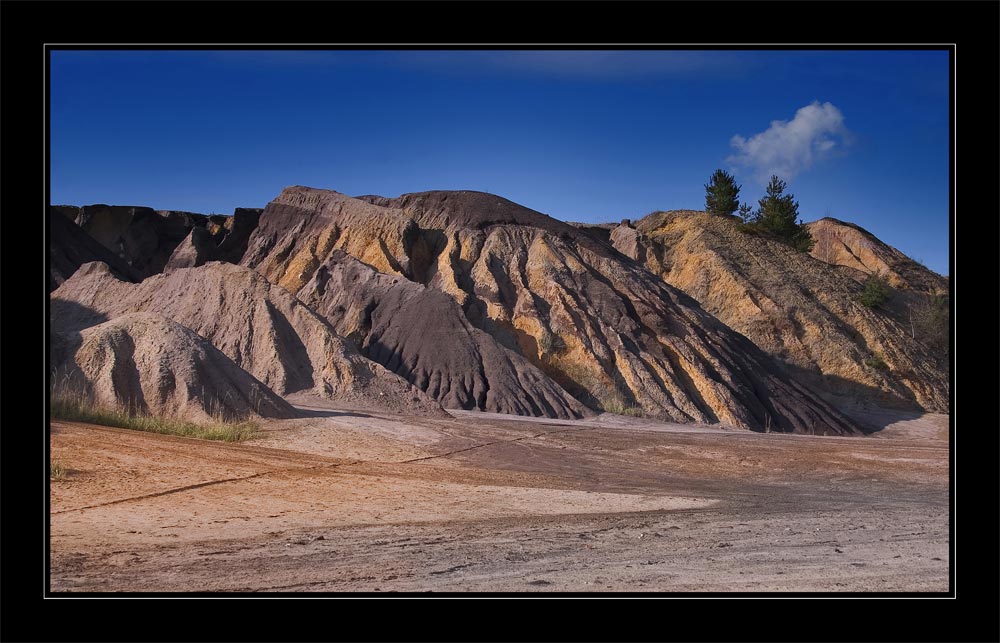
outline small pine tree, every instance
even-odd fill
[[[719,215],[732,215],[739,206],[739,193],[741,186],[737,185],[733,176],[721,169],[717,169],[711,177],[709,183],[705,185],[706,193],[706,209],[710,214]]]
[[[889,300],[893,293],[892,289],[888,283],[880,273],[873,273],[868,276],[865,282],[863,290],[859,298],[860,303],[869,308],[879,308]]]
[[[745,225],[753,223],[757,220],[759,213],[753,210],[749,204],[744,203],[739,206],[739,215],[738,215]]]
[[[792,194],[783,194],[787,184],[776,176],[772,176],[767,188],[767,195],[759,200],[759,207],[756,217],[755,225],[761,230],[784,240],[799,251],[807,252],[812,248],[814,241],[806,226],[798,218],[798,205]]]

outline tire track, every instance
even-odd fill
[[[278,473],[338,468],[362,464],[385,464],[402,465],[449,457],[456,454],[500,444],[509,444],[560,433],[577,432],[597,429],[599,427],[578,427],[562,430],[548,431],[509,440],[500,440],[474,445],[444,453],[388,463],[364,460],[359,460],[305,467],[279,468],[243,476],[207,481],[134,496],[127,497],[90,505],[50,512],[52,516],[121,504],[128,502],[145,500],[226,483],[243,481]]]
[[[328,464],[311,467],[299,467],[276,469],[243,476],[209,481],[172,488],[166,490],[118,499],[86,506],[51,512],[51,516],[103,507],[134,501],[149,499],[215,485],[252,479],[278,473],[334,468],[364,463],[366,461],[358,461]]]

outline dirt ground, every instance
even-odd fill
[[[386,414],[300,407],[313,417],[269,423],[262,438],[244,444],[227,444],[58,421],[51,422],[52,457],[70,469],[65,479],[51,482],[51,590],[56,591],[438,591],[948,591],[948,462],[947,415],[879,415],[884,431],[866,438],[766,435],[608,415],[585,421],[543,420],[458,411],[453,419],[400,417]]]

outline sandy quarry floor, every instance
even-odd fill
[[[764,435],[611,416],[583,422],[536,420],[460,411],[453,420],[406,418],[360,412],[315,411],[317,417],[271,423],[260,441],[234,445],[55,421],[51,423],[52,456],[72,469],[68,478],[51,484],[52,591],[936,591],[948,591],[948,465],[947,416],[881,418],[889,425],[881,437],[849,438]]]

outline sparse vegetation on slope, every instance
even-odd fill
[[[755,211],[745,204],[740,207],[740,216],[745,221],[741,229],[746,232],[762,233],[782,241],[801,252],[809,252],[813,247],[815,242],[807,226],[799,220],[798,204],[792,194],[783,194],[787,184],[776,176],[772,176],[766,190],[767,194],[759,200],[759,208]]]
[[[817,244],[811,252],[813,256],[825,262],[850,268],[866,274],[880,273],[893,288],[928,293],[947,292],[948,280],[895,248],[879,240],[874,234],[855,224],[827,217],[808,224],[811,235],[817,240]]]
[[[863,290],[859,298],[860,303],[869,308],[878,308],[885,304],[892,296],[892,289],[884,278],[879,274],[873,273],[866,279]]]
[[[947,316],[946,296],[933,308],[928,295],[907,285],[916,284],[939,287],[942,280],[928,271],[908,270],[906,281],[892,286],[893,297],[878,309],[867,308],[858,301],[866,275],[849,266],[830,265],[792,249],[767,235],[742,234],[736,219],[683,212],[657,213],[634,223],[634,230],[613,229],[610,237],[616,248],[699,301],[705,308],[792,369],[800,382],[835,395],[859,396],[882,405],[939,410],[948,409]],[[849,246],[860,256],[888,256],[890,249],[873,237],[869,255]],[[866,366],[864,361],[877,351],[891,367],[889,372]],[[934,349],[932,337],[946,349]]]
[[[221,420],[201,424],[167,417],[136,414],[124,409],[107,407],[95,403],[85,393],[68,389],[55,388],[50,398],[50,411],[53,418],[90,423],[147,432],[230,442],[239,442],[257,437],[260,429],[256,423],[251,421],[228,422]],[[50,476],[55,477],[53,465],[50,465]]]
[[[881,371],[886,371],[890,369],[881,356],[875,354],[865,360],[865,365],[873,369]]]
[[[634,405],[629,405],[620,400],[615,400],[604,403],[603,407],[605,412],[614,414],[631,416],[636,417],[644,417],[647,415],[640,406]]]
[[[949,301],[947,295],[941,294],[926,294],[910,305],[908,312],[911,328],[911,334],[913,338],[942,353],[947,353],[949,346]]]

